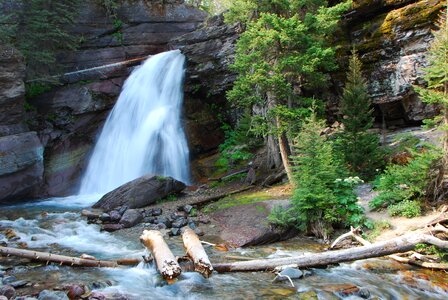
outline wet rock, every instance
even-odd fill
[[[171,228],[171,229],[168,234],[171,236],[179,236],[181,233],[181,229],[179,228],[173,228],[175,227]]]
[[[85,292],[85,288],[79,285],[71,285],[68,289],[67,295],[69,298],[70,299],[77,299],[81,297]]]
[[[3,285],[5,286],[0,287],[0,295],[4,296],[8,299],[12,299],[16,296],[16,292],[14,288],[12,286],[8,285]]]
[[[116,209],[120,215],[123,215],[129,207],[126,205],[122,206],[120,206],[116,208]]]
[[[356,285],[350,284],[331,284],[333,285],[328,285],[323,288],[323,290],[330,292],[337,293],[343,295],[343,296],[356,295],[361,290]]]
[[[122,216],[117,210],[113,210],[109,212],[110,221],[115,223],[119,222]]]
[[[113,232],[124,228],[122,224],[105,224],[102,226],[102,230],[109,232]]]
[[[107,222],[111,221],[111,218],[109,214],[105,213],[104,213],[100,215],[99,219],[103,222]]]
[[[169,218],[162,216],[159,217],[158,216],[154,223],[158,224],[162,223],[163,224],[168,228],[172,227],[172,223]]]
[[[162,214],[162,209],[160,208],[153,208],[155,209],[151,209],[151,215],[156,217],[157,216],[163,215]]]
[[[307,292],[303,292],[299,293],[298,298],[298,299],[303,300],[317,300],[319,299],[317,293],[314,291],[305,291]],[[322,299],[326,299],[328,298],[324,298]]]
[[[143,217],[140,212],[139,210],[133,209],[128,209],[123,215],[119,223],[123,225],[124,228],[128,228],[132,227],[136,225],[140,222],[142,221]]]
[[[84,209],[81,211],[81,215],[85,217],[87,217],[88,220],[95,220],[99,218],[101,214],[99,211],[95,211]]]
[[[176,219],[172,224],[172,227],[175,228],[180,228],[187,225],[188,223],[187,219],[185,218],[180,218]]]
[[[39,293],[38,300],[69,300],[69,299],[65,292],[60,291],[56,291],[44,290]]]
[[[2,281],[2,283],[6,285],[17,280],[18,279],[14,276],[5,276]]]
[[[188,214],[190,214],[191,210],[192,212],[193,206],[189,205],[185,205],[184,207],[183,205],[183,211],[187,213]]]
[[[105,300],[106,298],[106,297],[103,293],[95,291],[91,293],[88,299],[91,300]]]
[[[203,230],[202,229],[198,227],[199,228],[195,228],[194,231],[198,236],[203,236],[205,234]]]
[[[151,217],[144,217],[143,222],[148,223],[154,224],[156,222],[157,218],[155,217],[149,216]]]
[[[365,299],[369,299],[371,295],[371,294],[369,290],[365,288],[361,288],[360,290],[359,288],[358,296]]]
[[[160,223],[156,225],[157,230],[163,230],[167,229],[167,226],[165,224],[161,223]]]
[[[208,224],[210,223],[210,219],[206,216],[203,215],[198,218],[198,222],[204,224]]]
[[[189,227],[194,230],[198,227],[197,226],[195,222],[191,221],[189,222],[188,223],[188,227]]]
[[[288,268],[290,267],[286,268],[279,273],[275,279],[276,282],[279,282],[289,280],[287,277],[288,277],[291,279],[298,279],[304,276],[303,272],[301,270],[294,268]]]
[[[19,281],[14,281],[9,283],[9,285],[15,288],[19,288],[24,286],[29,282],[25,280],[17,280]]]
[[[287,239],[298,233],[293,229],[274,228],[268,223],[267,219],[273,207],[281,205],[286,209],[289,205],[289,200],[271,200],[250,204],[235,206],[216,211],[211,216],[217,225],[220,232],[220,237],[224,240],[239,247],[259,245]]]
[[[170,177],[165,177],[150,175],[146,175],[127,183],[108,193],[101,198],[98,202],[93,205],[94,208],[101,208],[109,211],[119,206],[125,205],[131,208],[139,208],[147,206],[169,195],[178,193],[184,189],[185,189],[185,184]]]
[[[8,298],[6,296],[2,295],[0,295],[0,300],[8,300]]]

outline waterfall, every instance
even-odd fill
[[[169,176],[184,182],[189,183],[189,153],[186,139],[181,122],[181,115],[183,96],[182,88],[185,58],[178,49],[152,56],[136,69],[132,73],[126,81],[116,104],[108,117],[94,149],[81,183],[80,194],[102,194],[110,191],[127,182],[146,174],[153,174]]]

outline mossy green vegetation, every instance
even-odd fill
[[[441,158],[442,154],[441,150],[429,145],[419,150],[410,150],[413,157],[407,164],[402,165],[390,164],[382,175],[378,176],[375,182],[376,189],[380,191],[379,195],[372,200],[369,205],[375,209],[390,207],[392,205],[396,205],[403,201],[417,201],[420,203],[424,202],[429,182],[431,178],[430,170],[434,163]],[[407,216],[417,215],[417,209],[412,207],[416,203],[412,202],[407,202],[403,205],[393,207],[391,211],[395,215],[403,215],[401,211],[413,211],[410,213],[404,212]]]
[[[406,200],[390,205],[388,208],[388,212],[390,216],[401,216],[405,217],[410,218],[416,217],[421,215],[421,204],[419,201],[413,200]]]
[[[365,237],[366,237],[367,240],[372,241],[382,233],[382,232],[391,228],[391,225],[389,221],[385,220],[380,220],[373,222]]]
[[[256,203],[268,200],[275,200],[276,197],[274,197],[264,191],[258,191],[258,192],[239,194],[226,197],[216,202],[209,204],[204,207],[202,211],[206,213],[210,213],[227,208],[237,206]]]

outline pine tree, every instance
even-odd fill
[[[367,132],[373,125],[373,110],[367,89],[367,84],[362,74],[362,64],[357,55],[354,49],[349,61],[349,69],[347,75],[347,80],[341,100],[341,111],[344,117],[343,122],[345,128],[338,142],[339,149],[343,154],[345,160],[348,165],[350,170],[357,174],[370,178],[375,174],[375,170],[381,166],[383,160],[379,145],[379,135]]]
[[[304,89],[324,86],[328,79],[327,72],[335,69],[334,56],[334,49],[328,45],[328,37],[335,31],[340,15],[349,7],[347,3],[342,3],[331,7],[327,7],[326,1],[314,0],[257,1],[253,0],[237,0],[226,16],[232,20],[244,21],[247,30],[241,35],[237,45],[235,61],[232,68],[239,74],[232,89],[226,96],[235,106],[261,112],[256,116],[257,124],[266,131],[262,133],[267,140],[269,165],[272,168],[284,166],[290,180],[292,180],[289,160],[291,139],[295,133],[290,131],[295,125],[289,122],[294,118],[294,123],[300,122],[302,108],[307,108],[308,102],[302,95]]]
[[[292,212],[296,217],[296,225],[301,229],[307,231],[311,231],[317,236],[327,240],[331,232],[332,224],[340,220],[335,214],[336,204],[336,197],[332,189],[334,183],[338,176],[338,168],[333,158],[333,151],[332,146],[321,133],[326,123],[321,120],[317,120],[316,115],[312,113],[312,116],[304,123],[295,143],[295,151],[297,155],[292,157],[294,164],[294,177],[298,187],[294,192],[292,203]]]
[[[444,199],[447,192],[445,187],[446,181],[445,177],[448,172],[448,11],[448,0],[447,0],[446,9],[439,19],[438,26],[438,30],[433,32],[434,37],[427,54],[428,66],[423,70],[425,74],[424,77],[428,84],[427,88],[414,87],[420,95],[424,102],[437,105],[441,110],[441,115],[437,118],[442,120],[439,128],[444,131],[442,167],[440,169],[439,175],[436,181],[433,193],[436,199]]]

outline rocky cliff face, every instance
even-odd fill
[[[45,162],[44,185],[42,192],[49,196],[67,195],[77,192],[79,179],[82,174],[95,140],[110,110],[113,106],[121,90],[122,85],[132,69],[140,61],[131,62],[135,58],[145,58],[150,55],[170,50],[169,43],[172,39],[194,30],[204,21],[206,13],[185,5],[182,0],[161,0],[151,1],[137,0],[131,1],[123,0],[115,10],[113,16],[101,5],[101,1],[86,1],[71,31],[82,38],[83,42],[78,50],[59,54],[59,62],[70,72],[131,60],[130,63],[92,73],[83,73],[64,77],[64,81],[69,82],[29,101],[37,110],[28,114],[28,119],[33,129],[37,131],[45,147]]]
[[[26,197],[31,197],[35,196],[41,185],[43,180],[43,148],[37,136],[36,132],[30,132],[27,126],[24,122],[24,115],[25,89],[23,80],[25,73],[25,67],[21,56],[14,48],[0,46],[0,203],[12,201]]]
[[[379,121],[384,114],[387,126],[400,126],[419,123],[424,119],[435,114],[434,107],[423,104],[412,88],[414,84],[424,84],[422,77],[422,67],[426,65],[425,53],[432,38],[431,30],[435,28],[435,21],[438,17],[443,6],[443,1],[437,0],[354,0],[354,9],[346,15],[344,30],[345,36],[338,42],[342,47],[339,53],[339,63],[346,68],[348,55],[353,45],[358,51],[365,68],[365,74],[368,81],[369,91],[375,106],[376,114]],[[344,68],[339,73],[333,75],[334,86],[340,91],[345,79]],[[336,104],[332,112],[337,114]]]

